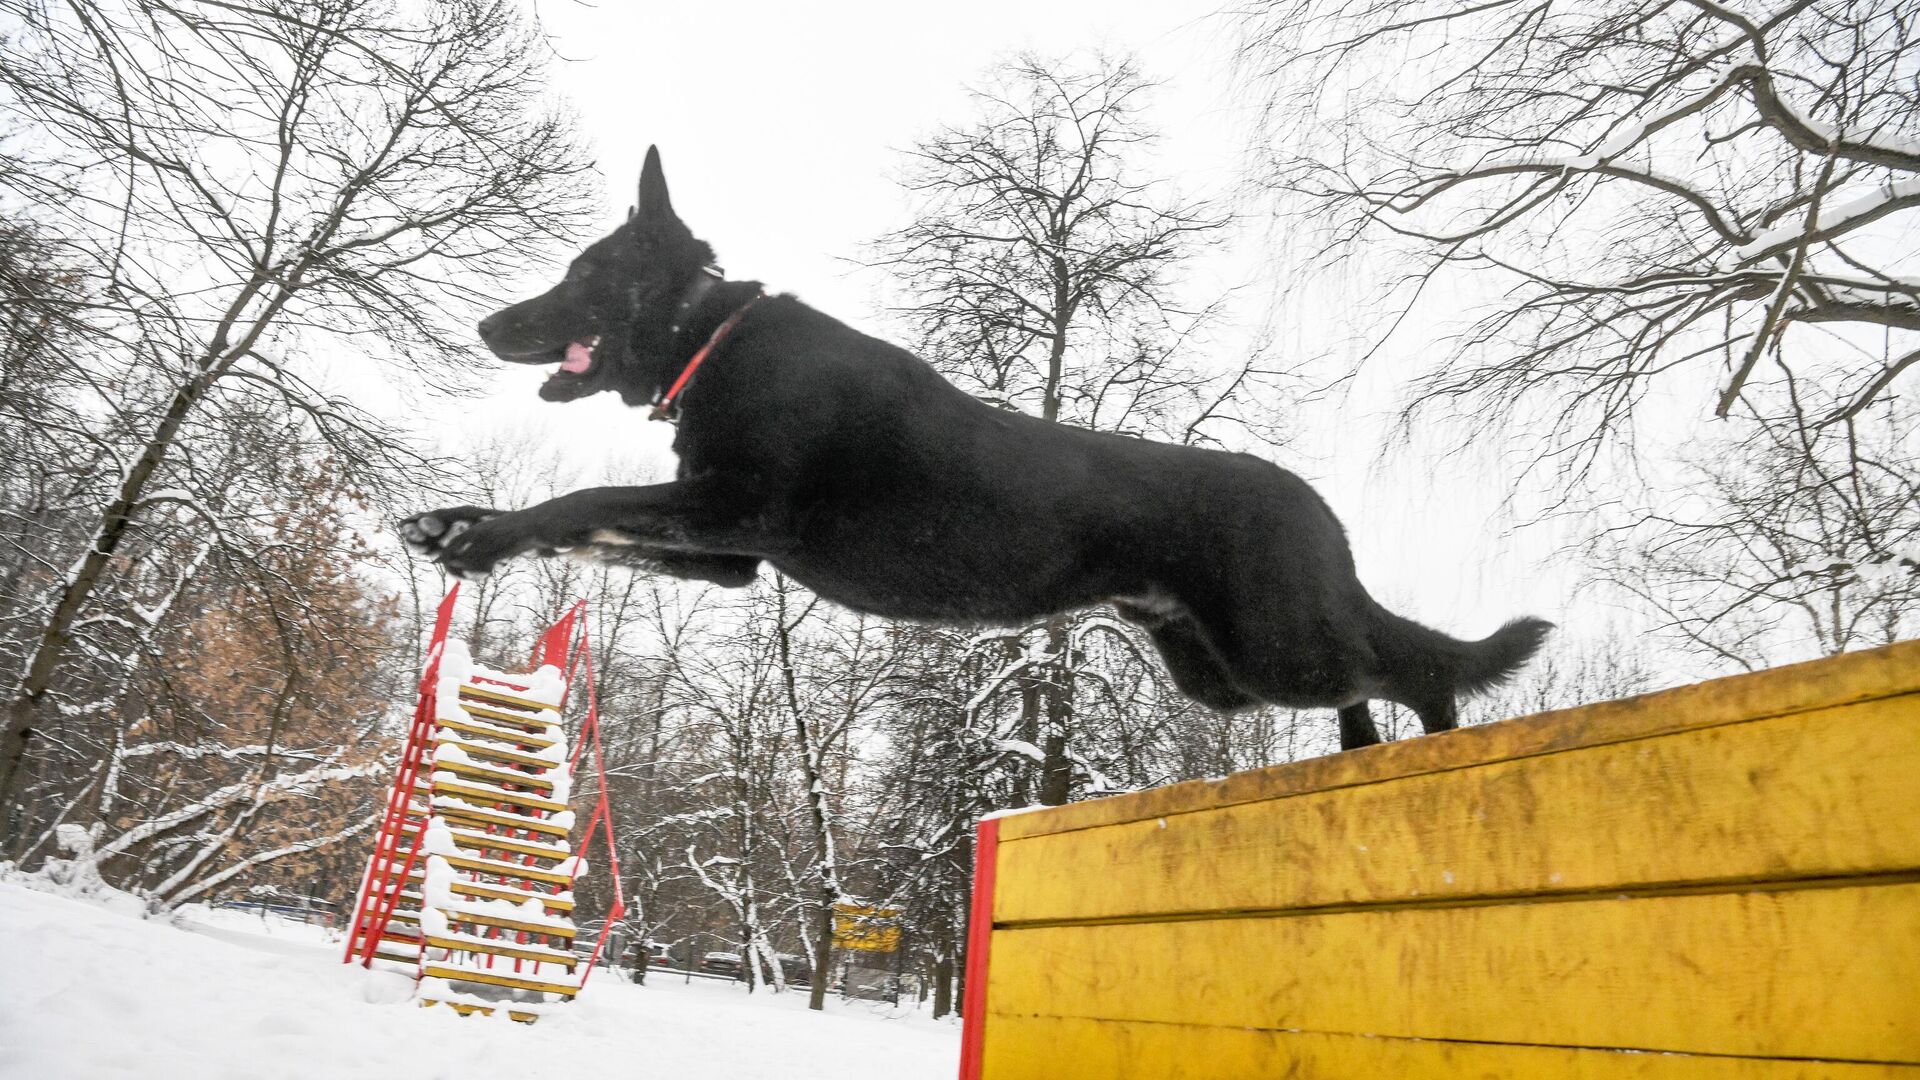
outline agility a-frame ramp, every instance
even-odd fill
[[[1619,1080],[1920,1080],[1920,640],[1648,695],[1464,729],[1231,776],[987,820],[980,826],[964,1003],[963,1080],[1322,1080],[1460,1078]]]
[[[583,600],[540,635],[528,673],[494,672],[472,661],[463,642],[448,637],[458,585],[440,603],[413,716],[348,932],[344,961],[403,972],[416,979],[421,1005],[444,1004],[464,1014],[505,1008],[513,1019],[529,1022],[554,1003],[569,1001],[580,991],[624,906],[605,790],[592,656]],[[613,900],[600,934],[584,956],[576,945],[574,885],[587,870],[586,851],[598,837],[604,840]],[[595,799],[584,830],[577,829],[570,791],[589,747]],[[585,704],[571,751],[563,715],[574,689],[584,689]]]

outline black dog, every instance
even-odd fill
[[[613,389],[629,404],[677,410],[678,479],[670,484],[581,490],[517,512],[460,506],[415,516],[400,526],[409,545],[459,576],[481,575],[511,556],[582,549],[615,550],[655,571],[737,587],[750,582],[763,559],[824,597],[860,611],[909,620],[1015,624],[1108,601],[1151,634],[1180,689],[1219,711],[1272,705],[1338,708],[1343,748],[1378,742],[1366,701],[1378,697],[1411,706],[1429,732],[1455,726],[1456,698],[1506,679],[1538,648],[1551,624],[1519,618],[1480,642],[1462,642],[1384,610],[1357,580],[1345,534],[1329,508],[1302,479],[1259,458],[1083,430],[993,408],[961,392],[914,355],[858,332],[788,296],[763,298],[758,283],[725,281],[711,268],[714,253],[672,212],[657,152],[649,150],[630,220],[577,257],[559,286],[484,319],[479,334],[507,362],[560,364],[539,394],[556,402]]]

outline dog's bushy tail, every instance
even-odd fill
[[[1489,689],[1511,678],[1538,650],[1555,624],[1538,618],[1522,617],[1509,621],[1492,634],[1477,641],[1463,641],[1377,607],[1377,645],[1396,674],[1410,682],[1424,683],[1436,691],[1439,683],[1456,695],[1472,695]]]
[[[1542,645],[1554,624],[1545,620],[1528,616],[1511,620],[1487,637],[1475,642],[1449,641],[1459,650],[1460,656],[1456,685],[1461,693],[1474,694],[1505,682],[1523,667]]]

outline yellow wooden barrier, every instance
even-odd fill
[[[1920,641],[1236,775],[983,822],[963,1080],[1514,1077],[1639,1078],[1920,1078]]]

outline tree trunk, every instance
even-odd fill
[[[76,562],[34,645],[25,668],[9,697],[5,730],[0,735],[0,809],[13,806],[16,782],[44,701],[72,639],[72,627],[99,584],[112,557],[128,533],[134,510],[172,446],[182,424],[211,383],[220,355],[214,351],[203,358],[194,377],[176,390],[168,409],[134,465],[127,472],[113,502],[105,510],[82,557]]]
[[[797,746],[808,794],[807,802],[815,841],[815,871],[819,877],[820,891],[813,956],[809,958],[814,970],[809,994],[809,1009],[824,1010],[826,971],[831,955],[833,906],[841,900],[822,764],[825,748],[815,745],[816,737],[798,700],[796,675],[791,652],[791,627],[787,622],[786,591],[782,582],[777,588],[777,645],[787,703],[794,721]]]
[[[935,1019],[943,1018],[953,1012],[953,990],[954,962],[950,956],[942,956],[934,964],[932,970],[933,1009],[932,1014]]]
[[[1073,716],[1072,659],[1068,655],[1067,617],[1057,615],[1046,623],[1049,655],[1038,686],[1039,705],[1044,709],[1041,749],[1042,755],[1039,803],[1052,806],[1063,805],[1070,800],[1072,784],[1072,763],[1068,753]]]
[[[828,987],[832,952],[833,902],[830,896],[821,907],[816,921],[814,947],[814,955],[808,959],[812,967],[810,983],[809,1008],[816,1011],[823,1010]]]
[[[1042,753],[1039,804],[1054,806],[1067,804],[1071,795],[1072,768],[1068,755],[1072,716],[1072,663],[1068,653],[1067,617],[1056,615],[1045,622],[1049,658],[1039,675],[1035,706],[1041,737],[1038,744]],[[1042,406],[1043,419],[1057,422],[1061,407],[1061,387],[1072,312],[1068,291],[1070,276],[1063,260],[1055,257],[1054,326],[1049,344],[1047,377]]]

